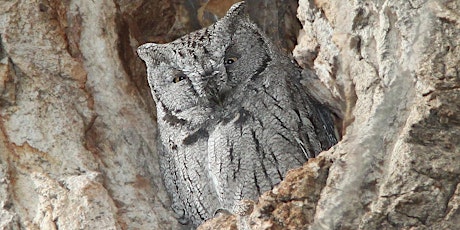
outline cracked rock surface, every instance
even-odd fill
[[[0,6],[0,140],[0,229],[124,229],[128,228],[153,229],[161,225],[171,229],[180,227],[166,207],[168,197],[163,187],[157,162],[155,135],[156,130],[149,98],[142,96],[143,91],[139,90],[126,69],[119,53],[122,42],[119,37],[120,30],[119,13],[116,3],[109,1],[1,1]]]

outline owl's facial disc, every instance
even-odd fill
[[[210,27],[191,33],[168,44],[147,44],[139,47],[138,52],[140,57],[148,64],[149,81],[152,91],[159,102],[163,103],[170,111],[178,111],[199,110],[205,107],[210,108],[235,103],[232,93],[236,87],[240,87],[242,82],[246,82],[263,72],[269,60],[264,42],[255,26],[249,22],[248,18],[244,11],[244,4],[240,3],[231,8],[226,16]]]

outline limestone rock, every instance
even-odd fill
[[[180,227],[168,208],[168,197],[162,185],[156,151],[156,128],[149,104],[148,98],[144,98],[131,80],[120,55],[120,47],[117,5],[112,1],[4,1],[0,2],[0,131],[0,228],[5,229],[124,229],[128,228],[154,229],[160,226],[172,229]]]

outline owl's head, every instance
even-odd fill
[[[138,48],[138,55],[146,62],[149,83],[156,102],[175,115],[192,110],[207,108],[221,108],[236,101],[233,94],[238,87],[244,87],[247,83],[260,75],[271,61],[270,54],[269,42],[252,21],[251,23],[245,10],[245,3],[241,2],[233,5],[224,17],[211,26],[184,36],[170,43],[164,44],[147,43]]]

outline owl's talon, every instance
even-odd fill
[[[178,222],[183,225],[188,225],[189,223],[188,217],[187,219],[185,215],[185,210],[181,209],[179,209],[172,207],[173,212],[174,214],[174,218],[177,219]]]
[[[177,221],[182,225],[188,225],[190,223],[188,219],[186,218],[184,217],[186,216],[183,216],[177,219]]]
[[[232,214],[229,210],[222,208],[217,209],[214,213],[213,216],[213,217],[217,217],[223,215],[232,215]]]
[[[233,212],[238,215],[241,216],[245,216],[249,215],[253,211],[255,203],[253,200],[243,199],[243,200],[236,202],[233,208]]]

